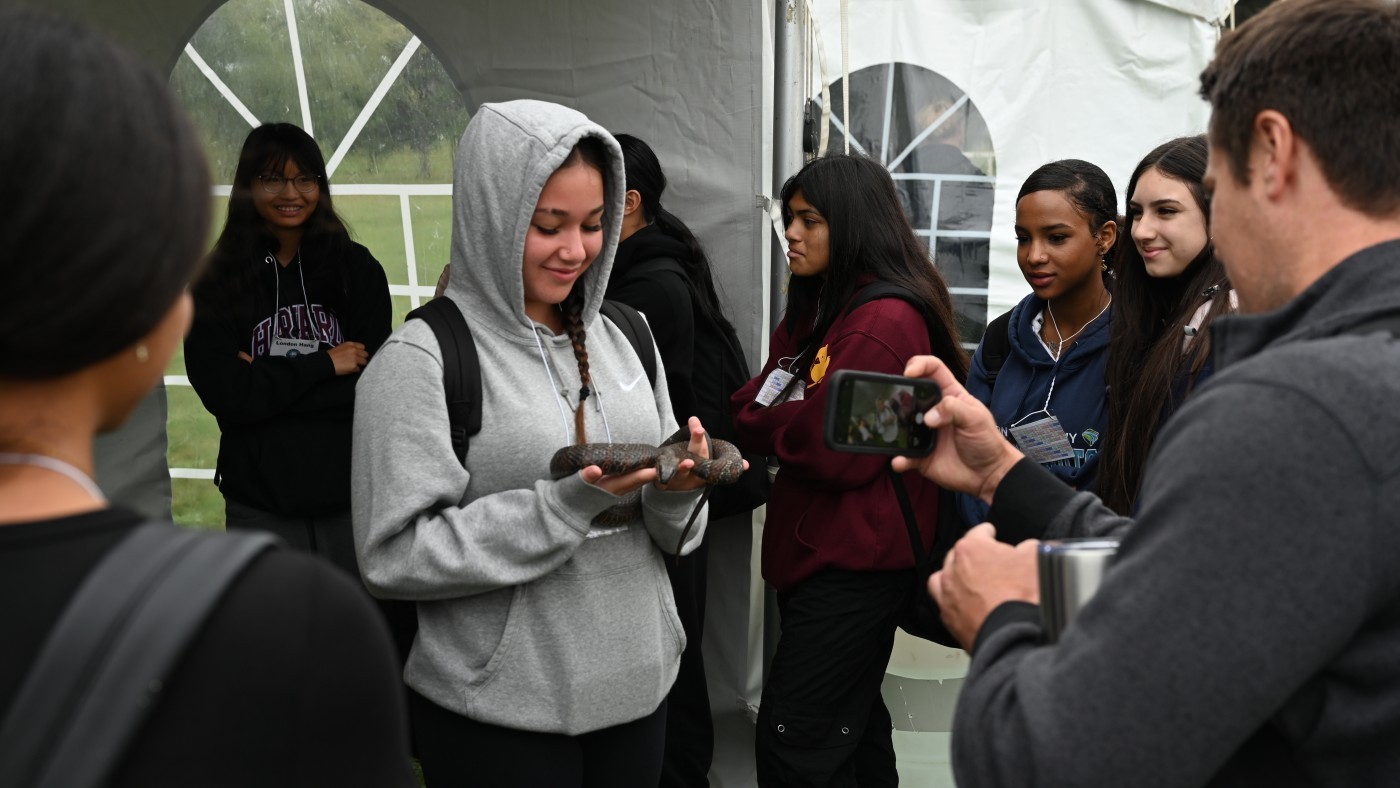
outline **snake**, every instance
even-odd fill
[[[677,549],[683,544],[692,524],[714,485],[724,485],[737,483],[744,471],[742,454],[733,443],[708,436],[710,458],[703,457],[688,450],[689,430],[682,428],[656,446],[637,443],[590,443],[568,446],[556,451],[550,462],[551,478],[558,480],[591,465],[599,466],[607,476],[656,467],[659,483],[666,484],[673,478],[681,461],[689,459],[696,463],[691,473],[706,482],[707,490],[683,531]],[[635,490],[594,518],[592,524],[604,526],[624,525],[638,518],[641,512],[641,490]]]

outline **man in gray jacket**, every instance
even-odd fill
[[[988,786],[1373,786],[1400,781],[1400,379],[1400,240],[1400,13],[1393,0],[1282,0],[1222,39],[1215,60],[1202,75],[1202,93],[1213,105],[1208,176],[1215,241],[1246,314],[1219,321],[1213,331],[1216,374],[1163,429],[1149,460],[1137,520],[1117,517],[1092,495],[1067,489],[1001,439],[990,416],[934,358],[914,359],[906,373],[937,379],[946,398],[926,419],[940,430],[937,452],[925,460],[896,459],[897,471],[913,467],[949,487],[977,494],[992,505],[989,519],[957,544],[929,585],[951,630],[973,654],[953,725],[953,764],[960,788]],[[1109,533],[1123,535],[1119,557],[1098,592],[1054,645],[1042,645],[1033,541],[1018,540]]]

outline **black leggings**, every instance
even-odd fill
[[[655,788],[660,777],[665,734],[666,703],[645,718],[576,736],[523,731],[474,721],[440,707],[410,690],[410,710],[416,745],[426,784],[429,788],[465,788],[472,785],[493,788],[630,788]]]

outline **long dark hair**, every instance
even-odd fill
[[[1084,160],[1064,159],[1043,165],[1033,172],[1022,185],[1016,199],[1017,204],[1026,195],[1042,191],[1062,192],[1087,219],[1091,233],[1096,236],[1110,220],[1121,230],[1123,221],[1117,212],[1115,191],[1111,179],[1100,167]],[[1116,234],[1114,245],[1107,248],[1103,257],[1105,268],[1101,272],[1105,287],[1111,288],[1118,250],[1122,248],[1124,235],[1121,231]]]
[[[1099,493],[1106,504],[1124,515],[1130,512],[1141,484],[1145,462],[1178,379],[1184,372],[1188,394],[1210,356],[1209,324],[1230,309],[1229,281],[1209,239],[1209,218],[1202,187],[1207,160],[1207,145],[1204,135],[1177,138],[1154,149],[1138,164],[1129,181],[1125,203],[1130,203],[1140,177],[1151,168],[1187,186],[1207,221],[1207,242],[1203,249],[1179,275],[1165,280],[1149,276],[1140,252],[1130,240],[1120,250],[1114,297],[1116,302],[1107,365],[1110,406],[1109,434],[1114,436],[1100,462]],[[1184,354],[1181,349],[1186,327],[1200,306],[1210,303],[1206,317]],[[1129,206],[1124,234],[1131,239],[1134,214]]]
[[[798,191],[827,220],[830,264],[822,276],[794,276],[789,279],[786,325],[802,349],[792,369],[805,370],[815,358],[819,342],[860,288],[872,279],[896,284],[915,294],[930,327],[931,353],[943,360],[960,382],[966,378],[969,359],[959,343],[952,302],[946,283],[909,224],[888,171],[877,162],[859,155],[832,155],[811,161],[784,184],[781,193],[784,224],[792,222],[791,200]]]
[[[193,292],[200,307],[230,310],[246,303],[248,294],[258,294],[258,268],[269,254],[279,251],[280,242],[257,212],[252,194],[257,176],[269,172],[281,173],[288,159],[296,163],[302,172],[315,176],[320,187],[316,208],[303,225],[302,248],[315,247],[318,253],[301,261],[308,286],[333,309],[343,308],[348,297],[346,277],[340,263],[352,242],[345,224],[335,210],[324,160],[317,142],[300,127],[288,123],[268,123],[251,130],[243,144],[229,197],[226,223],[210,255],[208,270]]]
[[[737,340],[737,334],[724,313],[714,283],[710,264],[701,244],[685,223],[661,206],[661,198],[667,186],[667,180],[657,157],[646,142],[632,135],[618,134],[614,137],[622,148],[626,177],[626,190],[639,192],[644,217],[648,223],[655,224],[662,233],[682,243],[689,251],[689,258],[678,260],[686,274],[693,301],[704,316],[720,327],[724,334]]]
[[[87,26],[31,10],[0,11],[0,169],[9,187],[0,192],[0,233],[6,247],[0,262],[0,378],[39,380],[64,376],[119,353],[150,333],[169,312],[199,267],[208,232],[210,192],[208,172],[198,138],[163,78],[141,60],[114,45]]]

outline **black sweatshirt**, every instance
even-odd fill
[[[350,454],[354,391],[359,374],[335,376],[333,363],[326,351],[346,341],[362,342],[372,356],[390,333],[391,303],[384,271],[365,247],[350,242],[341,261],[326,260],[326,246],[304,242],[300,257],[284,268],[256,259],[258,289],[225,311],[197,307],[193,325],[184,345],[188,378],[207,410],[217,418],[221,431],[217,482],[225,498],[281,515],[308,516],[331,514],[349,509]],[[268,356],[274,334],[279,337],[320,338],[320,351],[295,358]],[[343,293],[340,278],[320,266],[339,265],[343,271]],[[274,332],[271,318],[275,298],[280,321]],[[254,357],[252,364],[239,359],[240,351]],[[305,295],[302,286],[303,265],[306,279]]]
[[[168,786],[385,786],[416,786],[410,771],[403,695],[388,633],[365,592],[344,573],[307,554],[291,550],[271,550],[256,558],[231,585],[192,641],[107,784],[110,788]],[[143,519],[129,510],[111,509],[69,517],[0,527],[0,620],[6,624],[0,655],[0,718],[13,703],[43,642],[88,572]]]

